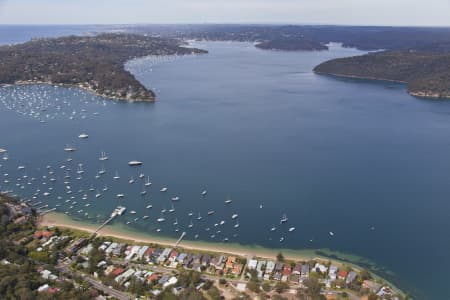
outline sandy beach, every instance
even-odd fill
[[[225,253],[245,257],[258,257],[271,259],[275,259],[277,255],[282,249],[270,249],[258,246],[243,246],[236,244],[218,244],[198,241],[191,241],[183,240],[178,246],[185,249],[191,249],[200,251]],[[162,237],[158,237],[132,230],[122,225],[107,225],[98,232],[98,236],[107,236],[140,243],[151,243],[163,246],[174,246],[176,239]],[[64,228],[75,229],[92,233],[96,230],[96,225],[74,220],[64,214],[52,212],[41,217],[38,225],[42,227],[46,226],[51,227],[51,226]],[[328,258],[317,256],[313,250],[297,250],[283,249],[282,252],[285,258],[292,260],[309,260],[315,258],[328,260]]]

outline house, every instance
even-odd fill
[[[248,267],[247,265],[248,269],[252,270],[255,269],[256,269],[258,262],[258,261],[254,259],[250,259],[248,262]]]
[[[236,257],[232,256],[229,256],[225,264],[225,267],[228,269],[232,269],[234,264],[236,261]]]
[[[206,254],[205,256],[204,254],[201,260],[201,264],[204,266],[208,266],[209,265],[211,260],[211,256]]]
[[[357,277],[357,273],[353,271],[352,271],[348,273],[346,280],[346,284],[350,284],[354,282],[355,281]]]
[[[146,246],[144,246],[140,248],[136,254],[136,258],[140,260],[141,259],[143,259],[144,255],[148,249],[150,247]]]
[[[182,264],[183,264],[184,260],[186,259],[187,255],[186,253],[181,253],[177,256],[176,261],[177,261]]]
[[[169,286],[171,285],[175,285],[178,281],[178,279],[177,278],[173,276],[174,277],[169,278],[163,285],[163,289],[164,289]]]
[[[111,274],[115,268],[113,265],[109,265],[104,272],[105,275],[107,276]]]
[[[265,267],[266,263],[266,261],[261,260],[260,262],[259,260],[257,267],[256,266],[257,274],[258,278],[262,278],[263,276],[263,268]]]
[[[110,274],[111,275],[114,277],[116,277],[121,274],[124,273],[125,270],[122,268],[117,268],[113,270]]]
[[[46,239],[50,238],[53,234],[52,232],[47,230],[42,230],[44,231],[36,231],[34,234],[34,238],[38,239],[42,239],[42,238]]]
[[[178,256],[178,252],[174,249],[175,250],[172,250],[169,256],[169,259],[171,262],[175,260]]]
[[[39,292],[44,292],[48,290],[50,288],[48,284],[45,284],[41,286],[36,290]]]
[[[84,246],[88,241],[86,238],[80,238],[74,242],[66,248],[66,252],[70,255],[74,254],[77,250]]]
[[[347,272],[343,270],[342,270],[338,272],[338,278],[342,280],[345,280],[347,278],[348,272]]]
[[[275,272],[275,274],[273,276],[273,280],[280,281],[281,281],[282,277],[282,276],[281,272]]]
[[[382,285],[376,282],[369,280],[364,280],[362,284],[362,287],[367,289],[374,293],[376,293],[381,289]]]
[[[114,249],[118,246],[118,243],[114,242],[110,244],[108,248],[106,248],[105,253],[105,254],[110,255]]]
[[[235,263],[231,272],[234,275],[240,275],[242,271],[243,267],[243,265],[241,264]]]
[[[127,271],[119,275],[115,278],[115,281],[120,284],[121,284],[128,280],[135,272],[135,270],[133,269],[128,269]]]
[[[276,264],[272,261],[267,261],[266,268],[265,270],[266,274],[270,274],[274,271],[275,265]]]
[[[307,264],[303,264],[301,267],[301,279],[305,279],[309,277],[309,265]]]
[[[288,264],[284,265],[282,273],[283,273],[283,276],[285,276],[289,277],[291,274],[291,269],[290,265],[286,265]]]
[[[280,262],[278,262],[275,264],[274,271],[277,272],[281,272],[283,270],[284,264]]]
[[[336,281],[337,277],[338,267],[334,265],[331,265],[329,268],[329,278],[334,281],[335,279]]]
[[[325,265],[318,263],[316,263],[313,269],[316,272],[320,271],[318,272],[325,274],[327,274],[325,273],[329,270],[328,269]]]
[[[293,269],[292,272],[293,275],[301,275],[301,268],[302,268],[301,264],[296,264]]]
[[[113,249],[112,254],[112,255],[116,257],[120,256],[122,252],[125,245],[120,243],[121,244],[119,244]]]

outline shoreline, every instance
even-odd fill
[[[361,80],[368,80],[382,82],[388,82],[402,84],[407,85],[409,82],[399,80],[395,80],[389,79],[366,76],[361,76],[344,74],[334,73],[330,73],[313,70],[315,74],[335,77],[340,78],[354,79]],[[446,96],[440,95],[435,93],[431,93],[420,91],[415,92],[411,91],[406,88],[406,92],[413,97],[420,98],[436,100],[443,100],[450,99],[450,95]]]
[[[116,100],[130,102],[130,103],[137,102],[141,103],[143,102],[152,103],[156,102],[156,96],[154,96],[150,99],[134,99],[123,97],[112,96],[100,93],[91,87],[85,86],[82,83],[78,84],[59,83],[40,81],[35,80],[31,81],[18,81],[14,83],[1,83],[0,88],[14,86],[38,85],[46,85],[69,88],[77,88],[88,92],[94,95],[111,100]],[[152,93],[154,92],[150,91]]]
[[[296,249],[268,248],[258,245],[246,245],[227,243],[228,244],[206,242],[202,241],[182,240],[177,247],[187,250],[193,250],[210,253],[220,253],[248,258],[253,257],[275,260],[278,253],[282,253],[285,259],[293,261],[303,261],[314,260],[329,261],[339,266],[347,265],[358,271],[360,271],[365,268],[350,260],[351,255],[340,259],[337,255],[346,255],[340,253],[334,252],[328,249]],[[161,246],[174,247],[177,240],[176,238],[155,236],[132,229],[121,223],[117,224],[109,225],[102,228],[97,234],[97,236],[114,238],[119,240],[146,244],[155,244]],[[70,229],[89,233],[93,233],[98,226],[98,224],[85,223],[74,219],[59,212],[51,212],[38,218],[37,227],[56,227]],[[371,270],[369,270],[373,277],[381,280],[391,287],[398,293],[406,296],[406,293],[384,277],[376,274]],[[325,254],[328,252],[337,257],[328,257],[315,252],[320,251]]]

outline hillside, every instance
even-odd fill
[[[421,97],[442,98],[450,98],[450,53],[446,52],[398,51],[384,51],[365,55],[331,60],[323,63],[315,67],[314,71],[319,74],[366,79],[385,80],[403,82],[407,84],[407,91],[412,95]]]
[[[272,40],[261,42],[255,45],[257,48],[271,50],[295,51],[305,51],[324,50],[328,50],[328,47],[318,42],[302,38],[277,38]]]
[[[89,37],[73,36],[50,39],[38,39],[22,44],[0,47],[0,84],[8,84],[34,82],[43,82],[57,84],[75,85],[92,91],[106,97],[138,101],[154,101],[155,97],[154,93],[146,88],[130,73],[124,69],[124,64],[127,60],[148,55],[181,55],[206,52],[202,50],[180,47],[177,41],[170,39],[164,39],[132,34],[103,34]]]

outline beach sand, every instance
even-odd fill
[[[315,258],[325,260],[329,259],[317,256],[313,250],[270,249],[254,245],[243,246],[238,244],[228,243],[214,243],[198,241],[184,240],[179,245],[180,248],[189,249],[206,252],[212,252],[225,253],[245,257],[258,257],[271,259],[275,259],[278,253],[282,251],[284,257],[289,260],[306,261]],[[130,228],[120,224],[106,225],[97,233],[99,236],[110,237],[141,243],[151,243],[160,245],[173,247],[176,243],[176,239],[165,237],[159,237],[132,230]],[[46,226],[51,227],[51,226],[65,228],[74,229],[91,233],[95,231],[98,225],[86,223],[81,221],[74,220],[64,214],[53,212],[40,217],[38,225],[42,227]]]

